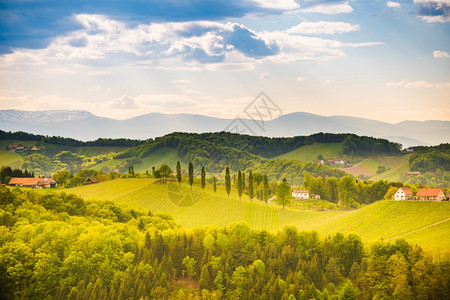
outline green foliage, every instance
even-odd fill
[[[176,170],[176,176],[178,184],[180,185],[182,177],[181,166],[179,161],[177,161]]]
[[[339,203],[343,209],[349,209],[356,206],[356,202],[358,198],[359,188],[357,184],[353,178],[349,176],[344,176],[338,180],[338,191]]]
[[[392,153],[390,154],[400,153],[401,145],[397,143],[392,143],[385,139],[381,139],[363,136],[349,135],[344,139],[343,144],[343,153],[350,155],[363,155],[385,153]]]
[[[413,155],[409,159],[410,171],[432,172],[436,172],[437,170],[446,171],[450,171],[450,144],[443,144],[433,147],[416,147]]]
[[[4,184],[8,184],[10,179],[13,177],[34,177],[34,174],[26,169],[24,171],[20,169],[12,169],[11,167],[7,167],[3,166],[0,170],[0,183]]]
[[[188,174],[188,178],[189,184],[191,187],[191,189],[194,181],[194,176],[193,174],[194,170],[192,162],[189,162]]]
[[[225,181],[225,185],[226,191],[228,195],[228,197],[229,197],[231,190],[231,180],[229,167],[226,167]]]
[[[256,166],[252,169],[254,173],[266,174],[270,180],[280,180],[284,177],[290,185],[302,185],[304,180],[304,175],[306,172],[315,177],[321,176],[323,178],[329,177],[333,176],[339,178],[345,175],[346,173],[340,170],[332,168],[331,167],[315,163],[310,163],[291,160],[271,160]]]
[[[248,183],[249,181],[248,186],[248,194],[251,201],[254,197],[254,184],[252,171],[250,170],[249,172]]]
[[[32,170],[36,175],[45,175],[51,172],[53,168],[52,167],[52,161],[47,157],[41,154],[35,153],[33,153],[33,154],[25,156],[22,163],[21,168],[28,169]]]
[[[326,296],[333,299],[408,299],[416,297],[422,299],[449,299],[450,284],[448,278],[450,263],[447,256],[435,261],[418,247],[401,240],[390,242],[379,241],[370,247],[364,245],[356,234],[335,234],[323,239],[315,232],[300,232],[293,227],[287,227],[275,234],[264,231],[253,231],[244,224],[232,224],[225,228],[203,227],[188,231],[175,224],[170,216],[118,205],[111,202],[85,201],[74,195],[39,194],[34,192],[0,187],[0,295],[6,299],[88,298],[99,299],[143,299],[148,298],[167,299],[192,298],[200,293],[205,297],[221,297],[225,299],[253,299],[260,295],[275,299],[307,299]]]
[[[167,178],[172,172],[171,168],[166,164],[162,164],[158,170],[164,182],[165,182]]]
[[[292,197],[291,192],[291,187],[284,181],[278,185],[276,189],[276,199],[275,199],[277,203],[283,206],[283,208],[290,203]]]
[[[204,191],[206,184],[206,176],[205,169],[206,168],[202,167],[201,172],[201,186]]]

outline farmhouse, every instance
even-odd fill
[[[407,175],[418,175],[422,174],[418,171],[410,171],[412,172],[407,172]]]
[[[341,165],[346,165],[347,163],[348,162],[343,159],[337,158],[339,159],[331,159],[327,161],[329,165],[330,164]]]
[[[98,181],[95,177],[91,177],[87,179],[86,179],[85,183],[87,184],[91,184],[98,183]]]
[[[400,187],[397,191],[394,196],[394,200],[412,200],[413,198],[413,194],[411,190],[407,187]]]
[[[42,189],[43,188],[53,188],[57,186],[57,182],[52,178],[23,178],[13,177],[9,182],[10,187],[11,186],[20,187],[29,187]]]
[[[292,196],[297,199],[302,199],[304,200],[309,199],[309,191],[307,190],[293,190],[292,192]]]
[[[419,200],[426,200],[439,201],[443,201],[447,198],[441,188],[432,188],[430,189],[422,188],[420,189],[419,189],[416,195],[416,198]]]

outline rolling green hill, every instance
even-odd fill
[[[389,155],[373,156],[365,159],[359,163],[354,165],[350,167],[344,167],[340,169],[355,176],[363,175],[373,180],[380,180],[399,181],[409,170],[408,160],[411,155],[409,154],[402,154],[398,155]],[[379,174],[376,173],[379,166],[384,166],[387,170]]]
[[[308,162],[312,162],[316,160],[318,155],[322,155],[326,159],[341,158],[343,157],[342,150],[342,143],[315,143],[315,144],[303,146],[287,153],[272,158],[275,159],[290,159]]]
[[[192,190],[183,182],[180,187],[176,182],[161,184],[151,179],[120,179],[102,183],[68,189],[60,189],[56,191],[76,194],[86,199],[111,200],[134,206],[142,207],[154,212],[166,212],[174,216],[175,220],[183,226],[189,228],[205,225],[222,226],[235,222],[244,222],[248,224],[254,229],[265,229],[271,231],[277,231],[288,225],[292,225],[302,230],[315,230],[323,234],[331,234],[335,232],[356,233],[365,241],[370,242],[382,239],[388,239],[402,237],[411,242],[420,244],[425,248],[439,248],[445,250],[450,250],[450,239],[448,239],[448,231],[450,224],[450,203],[403,201],[405,202],[380,201],[354,211],[329,211],[299,210],[291,208],[284,209],[272,203],[268,206],[257,200],[250,202],[245,195],[240,201],[234,189],[229,199],[222,186],[218,186],[218,193],[213,193],[212,188],[209,184],[204,192],[195,184]],[[42,193],[48,193],[50,190],[43,190]]]
[[[145,173],[147,171],[151,172],[153,166],[158,169],[163,163],[169,165],[174,170],[177,162],[179,160],[183,169],[187,169],[187,165],[179,157],[175,148],[165,147],[156,150],[144,158],[140,159],[138,163],[133,163],[133,165],[135,172]],[[114,159],[97,165],[92,169],[98,170],[109,169],[114,169],[119,165],[127,159]]]

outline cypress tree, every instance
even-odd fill
[[[214,175],[213,180],[213,188],[214,194],[217,190],[216,183],[216,178]]]
[[[201,172],[201,186],[204,191],[206,184],[206,175],[204,167],[202,167]]]
[[[231,179],[230,174],[229,167],[226,167],[225,182],[226,191],[228,195],[228,197],[229,197],[231,190]]]
[[[237,184],[238,194],[240,199],[241,201],[241,199],[243,188],[242,174],[240,170],[238,172],[238,177],[237,181],[238,180]]]
[[[249,173],[248,182],[249,180],[248,187],[248,192],[250,200],[252,200],[254,196],[254,192],[253,179],[252,171],[250,171]]]
[[[180,185],[182,176],[181,173],[181,166],[179,161],[177,161],[176,170],[177,175],[176,173],[176,175],[178,184]]]
[[[193,166],[192,162],[189,162],[188,174],[189,180],[189,184],[192,190],[193,181],[194,183],[193,170]]]

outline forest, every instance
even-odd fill
[[[133,139],[127,139],[123,138],[119,139],[102,138],[92,141],[85,142],[69,138],[57,136],[48,136],[32,134],[24,132],[7,132],[0,130],[0,139],[7,140],[37,141],[41,141],[43,143],[48,143],[58,145],[74,147],[89,146],[106,146],[129,147],[133,147],[143,143],[144,141]]]
[[[208,227],[186,230],[177,225],[170,216],[122,206],[109,202],[87,201],[70,194],[38,194],[33,191],[0,187],[0,294],[2,299],[251,299],[259,298],[274,299],[448,299],[450,295],[450,263],[447,256],[435,259],[420,248],[401,239],[391,242],[378,241],[372,244],[365,244],[354,234],[345,235],[338,233],[324,238],[313,231],[299,231],[293,227],[286,227],[276,234],[263,231],[253,231],[243,224],[232,224],[224,228]]]

